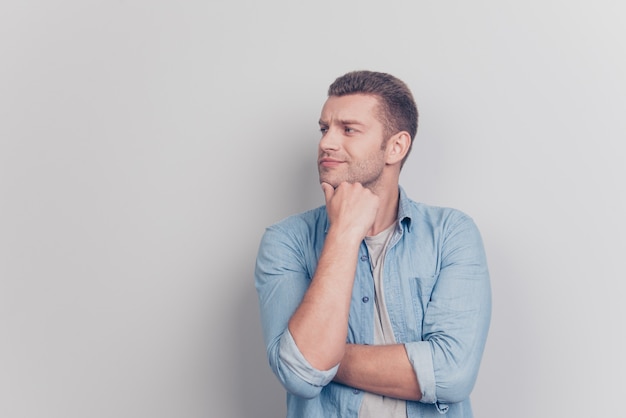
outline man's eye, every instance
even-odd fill
[[[350,127],[345,127],[344,130],[344,132],[349,133],[354,133],[355,131],[356,130]]]
[[[323,134],[327,133],[328,129],[327,127],[320,127],[320,132]]]

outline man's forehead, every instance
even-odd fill
[[[320,121],[329,122],[336,119],[343,120],[347,120],[362,121],[377,115],[379,103],[378,98],[372,95],[360,94],[350,94],[352,95],[334,96],[330,96],[326,101],[321,111]]]

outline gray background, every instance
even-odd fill
[[[254,259],[263,228],[283,217],[323,203],[316,176],[317,121],[329,82],[350,69],[387,71],[405,80],[414,92],[422,115],[417,141],[400,180],[413,199],[432,204],[457,207],[470,214],[481,228],[488,253],[494,296],[493,322],[481,371],[473,396],[477,418],[577,417],[617,416],[623,395],[624,337],[625,163],[626,57],[623,3],[615,1],[338,1],[292,2],[285,0],[227,2],[213,1],[2,1],[0,24],[0,417],[283,417],[285,395],[266,365],[253,280]]]

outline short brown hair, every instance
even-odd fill
[[[410,152],[418,127],[418,110],[412,93],[404,82],[389,74],[370,71],[353,71],[338,77],[329,87],[327,96],[342,96],[354,94],[362,94],[371,95],[377,98],[380,104],[380,117],[385,129],[386,139],[401,131],[407,131],[411,138],[411,144],[407,153],[402,162],[402,166]]]

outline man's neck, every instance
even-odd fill
[[[399,188],[396,183],[395,187],[388,187],[383,190],[376,190],[376,194],[379,196],[380,204],[376,218],[372,227],[367,235],[373,236],[384,230],[397,220],[399,201]]]

